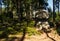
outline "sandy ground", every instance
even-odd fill
[[[30,39],[26,39],[23,41],[60,41],[60,37],[58,35],[54,35],[50,33],[48,35],[50,36],[48,37],[45,33],[40,36],[39,35],[37,36],[31,36]]]
[[[24,41],[60,41],[60,37],[57,33],[56,35],[56,32],[52,30],[51,32],[46,34],[47,33],[44,33],[40,35],[33,35],[28,37],[26,34],[26,37],[24,39]],[[7,39],[5,40],[10,41],[21,41],[20,38],[16,38],[15,36],[15,38],[11,40]],[[0,39],[0,41],[4,41],[4,39]],[[20,37],[20,35],[17,35],[17,37]]]
[[[34,35],[36,36],[33,35],[29,38],[31,39],[26,39],[23,41],[60,41],[60,37],[56,32],[52,30],[51,32],[47,34],[45,33],[44,33],[40,35]]]

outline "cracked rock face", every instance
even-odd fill
[[[37,24],[37,25],[40,31],[41,30],[44,28],[46,29],[50,28],[50,26],[48,22],[40,22],[40,20]]]
[[[49,18],[49,14],[47,10],[41,9],[43,10],[36,11],[33,13],[36,18],[40,18],[40,19],[44,18],[48,19]]]
[[[36,26],[40,29],[38,30],[42,30],[42,28],[48,29],[50,26],[48,22],[47,21],[49,17],[49,15],[48,11],[43,9],[44,10],[38,10],[40,11],[36,12],[36,18],[40,19],[39,20],[36,25],[38,25]]]

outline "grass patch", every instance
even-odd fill
[[[38,34],[38,35],[42,34],[35,29],[36,28],[31,27],[27,27],[27,32],[29,36]]]

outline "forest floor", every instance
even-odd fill
[[[29,38],[31,39],[26,39],[23,41],[60,41],[60,37],[57,33],[57,32],[53,30],[52,29],[50,33],[47,33],[43,32],[43,34],[39,35],[34,35],[36,36],[33,35]]]
[[[25,35],[25,38],[23,35],[22,40],[21,39],[21,35],[15,35],[16,37],[10,39],[8,38],[5,39],[7,41],[56,41],[60,41],[60,36],[55,32],[57,31],[51,30],[51,32],[49,33],[42,32],[44,33],[40,35],[35,35],[29,36]],[[4,39],[1,39],[0,40],[0,41],[4,41]],[[18,38],[17,39],[17,37],[18,37]]]

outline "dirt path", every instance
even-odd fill
[[[51,32],[47,34],[45,33],[44,33],[40,35],[35,35],[34,37],[34,35],[29,38],[30,39],[26,39],[23,41],[60,41],[60,36],[58,34],[57,35],[55,31],[51,31]]]
[[[60,37],[57,35],[55,35],[55,36],[50,33],[48,38],[47,35],[45,33],[40,36],[39,35],[37,36],[31,36],[30,39],[26,39],[23,41],[60,41]]]
[[[24,41],[60,41],[60,36],[57,34],[55,33],[57,32],[52,30],[50,33],[45,33],[44,31],[44,33],[40,35],[36,35],[28,36],[26,34],[26,38],[25,36]],[[20,41],[21,38],[19,37],[22,35],[15,35],[18,36],[13,38],[14,39],[5,39],[8,41]],[[0,41],[4,41],[4,39],[0,40]],[[17,37],[18,37],[18,38],[17,39]]]

